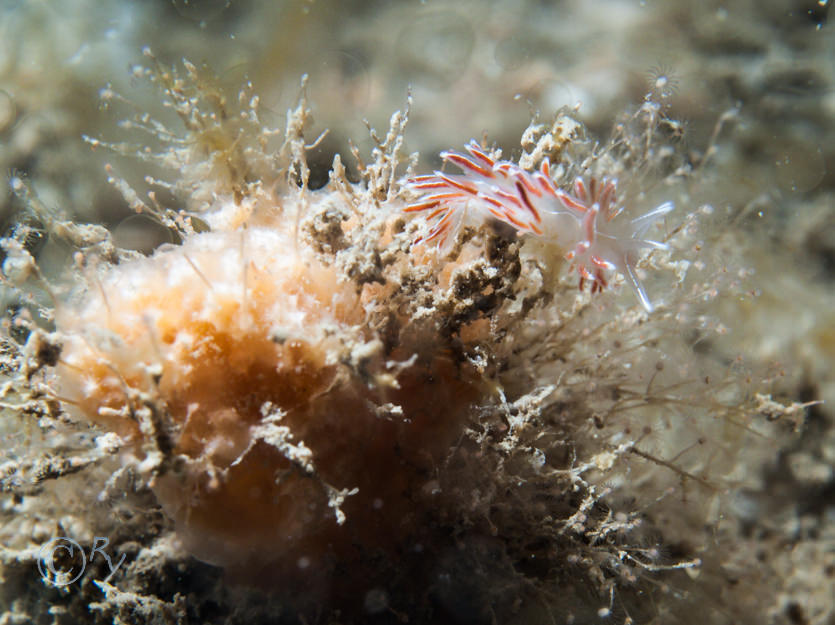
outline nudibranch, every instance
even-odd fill
[[[545,157],[537,171],[529,172],[510,161],[494,159],[483,150],[474,139],[466,147],[467,154],[451,151],[441,152],[442,159],[459,167],[463,173],[451,174],[440,171],[411,178],[406,185],[420,192],[422,196],[405,208],[405,212],[430,211],[426,219],[432,224],[427,233],[416,239],[415,243],[437,242],[443,249],[452,243],[467,215],[471,213],[480,218],[491,217],[511,225],[518,233],[546,237],[565,250],[565,256],[580,275],[580,289],[589,280],[593,294],[609,285],[605,271],[618,271],[628,280],[646,311],[652,313],[653,305],[637,276],[636,268],[642,249],[668,249],[665,243],[646,238],[647,231],[674,208],[673,202],[666,202],[633,220],[617,219],[625,207],[617,203],[615,179],[606,178],[574,179],[572,194],[560,188],[552,180],[549,160]]]

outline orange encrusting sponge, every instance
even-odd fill
[[[373,551],[395,549],[418,530],[434,469],[460,434],[480,390],[477,373],[446,355],[437,336],[412,336],[386,352],[365,323],[366,313],[355,284],[339,277],[338,270],[297,249],[292,236],[279,227],[257,226],[241,231],[192,235],[182,246],[159,251],[150,257],[110,268],[78,301],[59,310],[57,322],[66,339],[59,370],[60,391],[86,419],[120,435],[137,458],[147,461],[161,432],[170,445],[152,471],[151,485],[165,511],[173,518],[184,546],[200,559],[239,570],[269,569],[294,575],[301,570],[360,560]]]

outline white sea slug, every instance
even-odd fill
[[[642,249],[668,249],[664,243],[644,238],[649,228],[673,209],[673,202],[667,202],[632,220],[616,219],[623,209],[616,201],[616,181],[608,178],[584,180],[579,177],[574,180],[573,195],[557,187],[551,178],[549,160],[544,158],[539,170],[532,173],[509,161],[496,160],[485,153],[474,139],[465,147],[470,156],[452,151],[441,152],[441,158],[461,168],[464,174],[448,174],[440,171],[410,179],[407,186],[424,193],[419,199],[405,208],[406,212],[431,211],[427,219],[433,222],[427,234],[417,239],[415,243],[436,241],[443,247],[453,239],[470,208],[479,216],[491,216],[511,225],[520,233],[547,237],[563,249],[580,276],[580,289],[588,279],[593,293],[608,286],[605,271],[617,270],[626,277],[646,311],[652,312],[653,306],[636,274],[635,267]]]

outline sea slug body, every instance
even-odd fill
[[[666,202],[645,214],[631,220],[617,219],[624,207],[617,204],[615,179],[575,178],[572,194],[556,186],[551,177],[549,160],[545,158],[537,171],[528,172],[513,162],[493,159],[472,139],[466,147],[468,155],[452,151],[441,152],[442,159],[459,167],[464,174],[448,174],[440,171],[409,179],[408,186],[422,193],[420,198],[405,208],[405,212],[430,211],[427,219],[434,222],[426,235],[418,238],[415,243],[437,241],[443,249],[453,242],[470,209],[480,216],[491,216],[512,226],[520,233],[546,237],[562,248],[580,276],[580,289],[588,279],[593,293],[609,285],[604,272],[616,270],[626,277],[646,311],[652,312],[653,306],[634,269],[642,249],[668,249],[666,244],[645,238],[647,230],[675,208],[672,202]]]

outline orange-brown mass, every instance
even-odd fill
[[[266,570],[282,577],[370,559],[418,540],[435,470],[462,430],[479,392],[476,373],[452,359],[436,336],[413,336],[386,350],[367,327],[363,304],[355,285],[311,255],[297,251],[290,236],[276,228],[255,227],[243,232],[196,234],[179,247],[112,268],[76,302],[59,311],[58,324],[66,339],[59,371],[61,391],[85,418],[122,437],[131,453],[145,463],[154,458],[151,485],[186,548],[198,558],[251,576]]]

